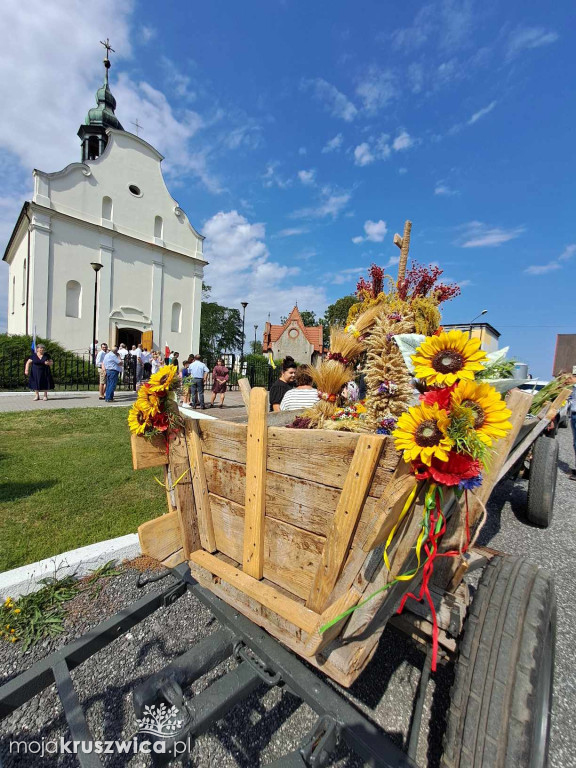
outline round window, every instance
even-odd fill
[[[289,330],[288,334],[290,338],[296,338],[299,336],[299,332],[298,329],[294,328],[293,328]]]
[[[139,187],[133,184],[130,184],[128,188],[131,194],[135,196],[140,197],[142,196],[142,193]]]

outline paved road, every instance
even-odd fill
[[[489,504],[489,520],[481,535],[481,543],[526,557],[548,568],[556,577],[559,608],[559,626],[556,662],[556,691],[550,762],[551,768],[576,768],[576,734],[574,708],[576,689],[574,650],[576,643],[576,574],[573,566],[576,535],[576,484],[565,476],[574,460],[569,431],[561,430],[559,437],[561,452],[554,522],[547,531],[530,527],[521,519],[527,483],[506,481],[498,487]],[[188,594],[170,607],[160,610],[72,673],[96,738],[129,738],[137,730],[130,697],[134,686],[214,630],[217,625],[203,606]],[[196,742],[191,760],[183,764],[205,768],[252,768],[266,764],[295,747],[314,722],[313,713],[287,692],[275,690],[255,694],[233,711],[225,723],[220,723]],[[418,683],[422,654],[393,629],[385,631],[378,650],[367,671],[345,695],[362,710],[368,713],[395,742],[405,745],[411,714],[411,705]],[[49,688],[0,724],[0,753],[4,766],[76,766],[74,759],[15,759],[7,754],[7,738],[55,738],[67,732],[54,690]],[[55,642],[69,641],[89,627],[141,595],[135,587],[135,573],[131,571],[107,583],[97,601],[86,600],[74,609],[67,624],[67,635]],[[450,668],[440,671],[429,687],[418,759],[421,766],[438,767],[451,673]],[[56,646],[53,641],[22,658],[13,646],[0,643],[0,675],[10,677]],[[126,763],[126,758],[107,757],[106,766],[149,766],[149,759],[139,756]],[[337,765],[355,768],[359,763],[353,758],[343,758]],[[209,678],[214,679],[228,669],[224,663]]]

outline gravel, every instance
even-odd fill
[[[488,520],[478,543],[533,560],[555,574],[559,607],[555,691],[550,768],[576,768],[576,734],[574,708],[576,682],[572,653],[576,643],[575,573],[571,557],[576,534],[576,484],[566,477],[574,461],[569,430],[559,431],[560,459],[554,521],[547,531],[530,526],[522,518],[527,481],[503,481],[491,497]],[[132,692],[135,686],[218,628],[218,624],[198,600],[189,593],[167,608],[163,607],[72,672],[73,681],[96,739],[130,739],[138,729],[132,709]],[[297,746],[316,721],[315,713],[288,692],[275,689],[257,692],[194,743],[192,754],[183,760],[183,766],[251,768],[269,763]],[[405,746],[424,653],[391,627],[386,632],[367,671],[348,692],[333,685],[371,718],[399,745]],[[167,587],[172,577],[138,590],[136,586],[137,571],[129,570],[107,581],[96,601],[81,595],[70,604],[65,634],[21,654],[17,646],[0,643],[0,683],[8,680],[41,658],[149,591]],[[2,766],[78,766],[73,755],[47,756],[43,758],[9,755],[9,740],[54,739],[69,735],[54,685],[32,699],[0,723],[0,756]],[[453,671],[450,665],[440,669],[428,688],[418,758],[420,766],[439,766],[443,728]],[[132,768],[151,765],[147,756],[102,755],[103,764],[112,767],[128,765]],[[230,659],[197,683],[189,693],[196,693],[236,664]],[[362,763],[343,752],[336,765],[352,768]]]

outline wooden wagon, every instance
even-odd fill
[[[386,622],[394,615],[403,594],[417,585],[418,574],[413,581],[397,582],[322,634],[320,628],[409,569],[420,527],[426,486],[422,484],[393,541],[390,572],[383,563],[383,546],[416,483],[388,436],[355,434],[322,430],[301,430],[268,424],[268,403],[266,390],[251,390],[248,423],[186,419],[185,431],[173,440],[167,453],[164,443],[154,446],[140,437],[132,437],[134,468],[166,464],[168,513],[139,527],[142,550],[170,567],[187,560],[194,578],[343,686],[350,686],[371,660]],[[464,558],[440,560],[433,578],[440,619],[440,643],[453,650],[468,604],[466,587],[460,584],[468,564]],[[470,519],[473,527],[522,429],[532,398],[515,389],[507,396],[514,428],[499,443],[482,487],[471,494]],[[458,500],[449,494],[445,497],[445,512],[451,515],[442,548],[459,547],[462,521]],[[431,631],[422,605],[422,617],[407,620],[416,632]],[[454,627],[454,605],[459,619]]]

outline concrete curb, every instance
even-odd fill
[[[139,556],[141,551],[137,534],[129,534],[117,538],[100,542],[70,551],[24,566],[8,571],[0,573],[0,600],[4,601],[6,597],[16,598],[35,591],[41,587],[39,583],[41,579],[52,577],[63,578],[69,575],[82,576],[111,560],[121,561]]]

